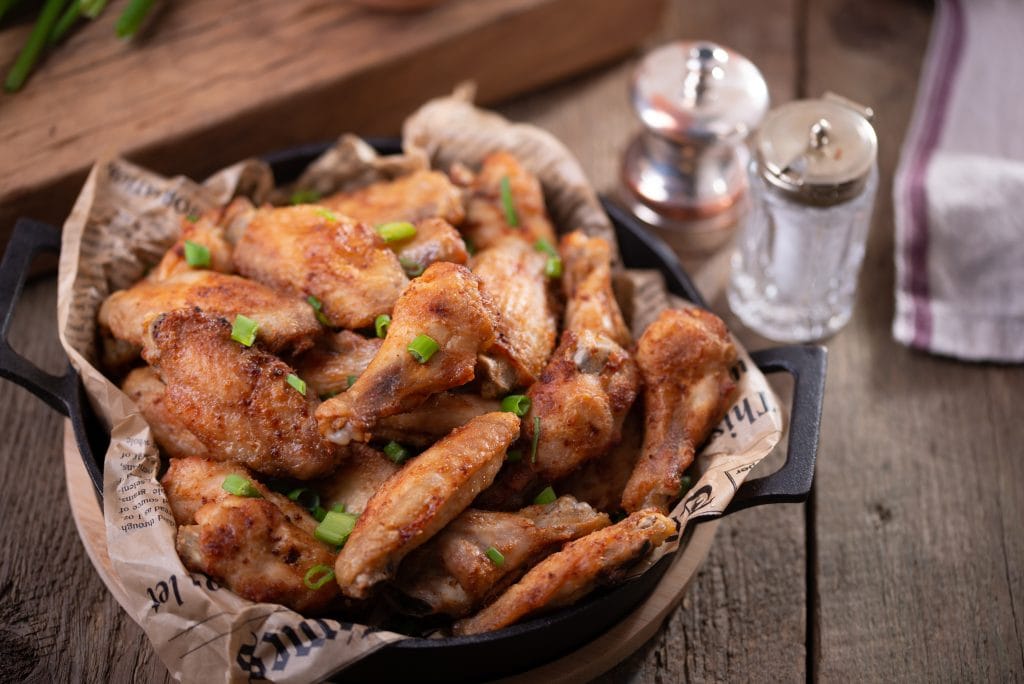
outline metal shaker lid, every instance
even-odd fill
[[[877,136],[870,122],[872,110],[832,94],[826,94],[823,98],[790,102],[775,109],[769,113],[757,135],[754,145],[761,174],[772,185],[802,203],[825,206],[843,202],[860,194],[874,165],[877,153]]]
[[[642,61],[634,73],[631,88],[633,105],[639,117],[650,131],[673,140],[709,143],[720,141],[738,142],[758,125],[766,112],[769,100],[767,86],[759,70],[742,55],[711,42],[674,42],[653,50]]]

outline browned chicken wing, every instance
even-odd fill
[[[298,298],[288,297],[254,281],[211,271],[190,269],[158,282],[143,280],[128,289],[115,292],[104,301],[98,315],[100,325],[115,337],[137,347],[141,346],[148,323],[157,315],[181,308],[198,308],[208,313],[233,320],[237,314],[243,314],[258,322],[261,343],[275,353],[285,351],[298,352],[311,346],[314,338],[323,331],[310,305]]]
[[[370,440],[374,427],[381,418],[413,409],[423,403],[429,395],[473,381],[478,354],[489,349],[494,342],[496,314],[492,304],[482,292],[480,281],[465,267],[449,263],[435,263],[420,277],[413,280],[395,305],[391,324],[381,349],[350,389],[320,405],[316,413],[322,433],[337,444]],[[407,348],[419,335],[427,335],[437,343],[439,349],[424,363],[420,363]]]
[[[464,209],[460,192],[443,173],[435,171],[418,171],[392,180],[374,183],[354,191],[340,193],[321,199],[319,204],[331,210],[372,226],[394,221],[416,222],[425,219],[438,217],[455,226],[463,222]]]
[[[666,310],[647,329],[638,341],[637,360],[645,380],[645,433],[642,452],[623,494],[622,505],[628,512],[650,507],[667,512],[672,501],[679,498],[681,477],[693,461],[695,450],[707,437],[731,403],[736,387],[729,373],[738,356],[725,324],[715,315],[702,309]]]
[[[349,455],[346,461],[329,477],[316,483],[314,487],[321,497],[321,505],[328,510],[337,505],[342,505],[347,513],[360,514],[364,511],[367,503],[380,488],[386,480],[399,471],[400,467],[385,456],[382,452],[360,443],[354,443],[348,446]]]
[[[418,276],[432,263],[444,261],[465,265],[469,257],[465,243],[457,230],[445,220],[437,218],[423,219],[415,224],[416,234],[412,238],[389,244],[398,256],[400,263],[408,276],[413,277]]]
[[[530,507],[516,513],[497,512],[467,509],[434,538],[403,561],[396,580],[397,589],[412,600],[408,606],[415,615],[441,613],[456,617],[463,617],[473,612],[524,574],[531,567],[567,542],[611,524],[607,516],[570,497],[562,497],[549,504]]]
[[[463,232],[479,251],[495,245],[502,237],[514,235],[531,245],[542,238],[553,244],[555,240],[554,230],[546,212],[542,188],[537,178],[523,167],[514,156],[506,152],[495,152],[486,157],[479,172],[469,184],[470,197],[467,204],[466,221]],[[508,193],[503,192],[503,185],[507,185]]]
[[[389,313],[408,280],[395,255],[371,227],[316,205],[301,205],[290,207],[258,209],[234,250],[235,264],[240,273],[273,287],[305,297],[313,294],[322,304],[322,312],[333,327],[356,328],[371,326],[377,315]]]
[[[501,316],[501,327],[497,342],[489,353],[480,359],[484,378],[480,391],[487,397],[508,394],[512,389],[533,384],[551,355],[557,338],[557,321],[555,305],[545,271],[547,255],[518,237],[508,236],[478,253],[472,260],[471,269],[481,280]]]
[[[223,273],[232,273],[234,269],[232,257],[232,247],[226,239],[223,227],[215,222],[221,212],[217,210],[200,216],[193,221],[184,217],[181,222],[181,236],[164,256],[159,264],[150,272],[147,279],[153,281],[165,280],[176,273],[194,269],[186,260],[186,241],[207,251],[200,256],[208,258],[209,263],[195,268],[203,268]]]
[[[422,405],[410,411],[381,419],[374,431],[375,437],[381,440],[393,440],[404,444],[421,447],[429,445],[477,417],[484,414],[500,410],[500,401],[460,392],[443,392],[430,396]]]
[[[403,557],[435,535],[466,508],[481,490],[488,486],[501,466],[508,445],[519,435],[519,420],[514,414],[498,412],[479,417],[455,431],[409,462],[398,474],[387,480],[366,505],[335,564],[336,579],[344,594],[354,598],[365,598],[375,584],[392,577]]]
[[[207,451],[205,445],[195,437],[165,402],[165,386],[157,372],[152,367],[147,366],[131,371],[124,380],[122,390],[136,403],[151,429],[155,440],[164,453],[172,457],[205,456]]]
[[[660,545],[676,531],[675,522],[655,511],[648,510],[634,513],[620,522],[568,543],[563,549],[542,561],[495,601],[472,617],[454,623],[453,632],[457,635],[477,634],[507,627],[524,618],[575,602],[598,587],[620,581],[632,566],[652,548]]]
[[[326,336],[311,349],[295,359],[296,372],[319,397],[326,398],[344,392],[367,367],[382,345],[383,340],[376,338],[366,338],[359,334],[345,330]]]
[[[614,295],[611,280],[611,248],[608,242],[600,238],[590,238],[578,230],[564,236],[559,245],[565,266],[563,285],[567,301],[564,322],[567,330],[589,330],[596,333],[600,332],[623,348],[628,348],[633,341]]]
[[[301,394],[286,382],[291,369],[279,359],[256,346],[246,347],[231,339],[232,325],[225,320],[193,309],[180,309],[156,318],[150,328],[144,345],[143,356],[157,370],[166,386],[164,405],[205,447],[212,458],[237,461],[263,474],[307,479],[328,473],[338,462],[335,448],[320,436],[313,414],[316,400]]]

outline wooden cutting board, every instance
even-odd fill
[[[0,242],[5,244],[16,217],[29,216],[61,224],[92,162],[101,155],[116,152],[162,173],[200,177],[237,160],[287,146],[328,139],[348,130],[365,135],[395,135],[402,120],[426,99],[446,93],[464,79],[478,82],[478,103],[493,103],[620,56],[634,47],[657,25],[665,0],[450,0],[429,11],[400,14],[374,12],[344,0],[165,0],[134,42],[116,40],[113,25],[126,0],[114,0],[99,20],[81,25],[64,45],[42,63],[21,93],[0,95]],[[5,70],[28,37],[29,24],[0,30],[0,64]]]

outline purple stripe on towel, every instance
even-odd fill
[[[906,291],[910,293],[913,302],[914,334],[912,345],[918,348],[928,348],[932,333],[932,315],[929,299],[928,268],[928,213],[925,181],[928,164],[943,130],[956,70],[959,64],[964,42],[964,22],[963,11],[959,0],[946,0],[940,4],[939,21],[943,21],[933,51],[939,59],[935,73],[938,82],[931,90],[916,150],[909,171],[907,184],[910,210],[909,233],[905,245],[907,273]]]

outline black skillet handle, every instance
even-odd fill
[[[77,387],[77,374],[70,365],[63,376],[54,376],[44,371],[15,351],[8,342],[8,335],[16,304],[20,295],[33,259],[40,252],[60,252],[61,235],[59,230],[51,225],[28,219],[18,219],[0,265],[0,376],[24,387],[47,403],[51,407],[65,415],[70,415]]]
[[[801,502],[806,500],[812,487],[822,411],[827,360],[827,350],[820,346],[789,346],[752,352],[751,356],[759,368],[766,373],[785,371],[794,376],[794,391],[790,416],[788,450],[785,464],[773,474],[743,482],[724,514],[763,504]]]

